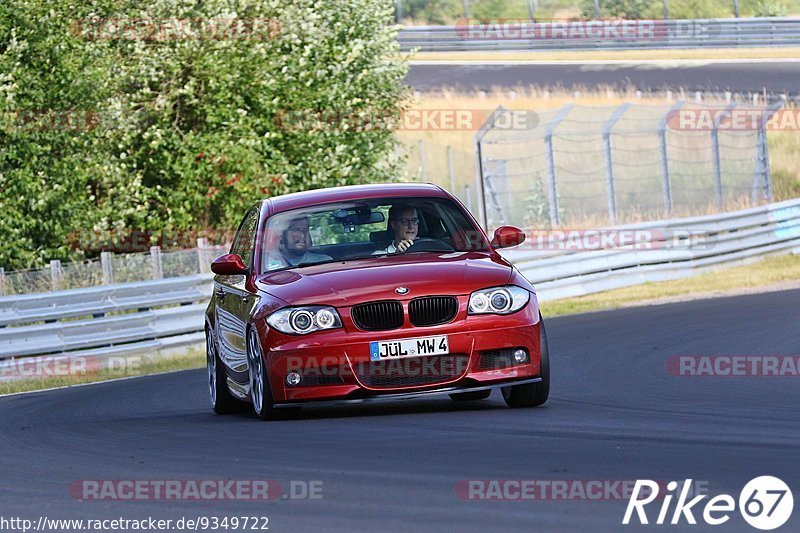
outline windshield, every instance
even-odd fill
[[[319,205],[276,214],[268,220],[262,247],[262,272],[267,272],[334,261],[341,261],[399,254],[487,251],[487,243],[479,230],[452,200],[441,198],[406,198],[365,199],[353,202]]]

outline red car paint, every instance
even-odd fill
[[[540,314],[533,286],[496,251],[473,217],[455,198],[441,188],[426,183],[354,186],[297,193],[260,202],[247,213],[257,224],[253,249],[260,250],[267,221],[273,215],[298,208],[364,199],[408,197],[448,199],[456,204],[485,242],[485,251],[386,255],[262,273],[261,253],[252,253],[249,272],[236,275],[239,256],[222,256],[214,269],[225,274],[215,276],[215,292],[206,314],[207,335],[222,363],[228,388],[237,399],[248,401],[251,382],[247,352],[248,331],[256,330],[273,402],[277,405],[287,402],[364,398],[376,395],[440,389],[445,387],[468,388],[485,384],[499,384],[540,375]],[[444,356],[427,370],[439,378],[429,382],[376,386],[362,376],[370,366],[370,342],[424,337],[447,334],[451,357]],[[336,307],[344,327],[300,335],[288,335],[270,327],[265,318],[283,307],[302,305],[323,305]],[[521,310],[507,315],[468,315],[469,295],[475,290],[514,284],[530,292],[530,300]],[[403,306],[403,326],[387,331],[365,331],[356,326],[351,313],[354,305],[379,301],[397,301]],[[408,303],[423,296],[456,296],[459,305],[455,318],[445,324],[416,327],[409,322]],[[481,352],[522,347],[529,353],[529,361],[502,368],[481,367]],[[311,375],[334,376],[324,384],[287,385],[286,373],[299,369]],[[494,245],[509,240],[516,244],[525,237],[520,230],[507,226],[497,231]],[[410,368],[398,367],[397,372],[417,372]],[[443,371],[448,360],[457,366]],[[400,287],[407,289],[407,294],[397,294]],[[232,252],[240,241],[237,235]]]

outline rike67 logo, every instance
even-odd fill
[[[630,498],[622,523],[628,526],[635,515],[640,524],[647,525],[652,516],[648,517],[645,507],[658,499],[662,501],[655,523],[661,525],[668,523],[674,525],[680,524],[684,520],[689,524],[697,524],[695,513],[701,514],[702,519],[706,524],[714,526],[726,524],[737,507],[737,503],[733,496],[726,494],[721,494],[709,499],[704,505],[700,505],[707,495],[698,495],[689,499],[692,480],[688,478],[680,487],[677,481],[668,482],[665,495],[659,493],[659,483],[651,480],[637,480]],[[738,499],[738,511],[749,525],[760,530],[773,530],[785,524],[791,516],[793,508],[793,495],[787,484],[780,479],[772,476],[760,476],[749,481],[742,490]],[[677,500],[670,516],[672,501],[677,495]]]

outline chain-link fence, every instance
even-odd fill
[[[625,104],[615,107],[587,107],[568,104],[560,109],[540,113],[535,127],[515,129],[510,114],[517,113],[499,108],[477,136],[476,149],[480,160],[479,183],[483,197],[481,216],[489,229],[502,224],[543,227],[615,224],[703,214],[753,205],[772,198],[771,181],[765,127],[779,107],[759,108],[740,105],[714,106],[682,103],[654,106]]]

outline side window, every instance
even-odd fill
[[[240,256],[245,264],[250,268],[252,260],[252,252],[254,247],[259,215],[258,209],[253,209],[245,216],[234,241],[231,252]]]

